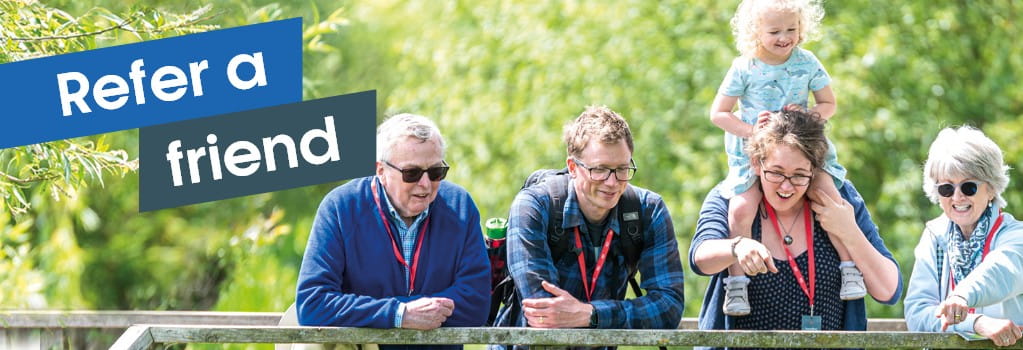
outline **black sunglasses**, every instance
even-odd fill
[[[962,193],[966,196],[972,196],[976,194],[979,186],[978,182],[974,181],[965,181],[959,184],[944,183],[937,185],[937,193],[943,197],[952,197],[954,194],[956,188],[958,187]]]
[[[403,169],[396,166],[385,160],[384,159],[383,163],[402,173],[402,180],[407,183],[416,183],[421,179],[424,172],[428,175],[429,180],[436,182],[444,179],[450,167],[448,165],[445,161],[442,161],[442,166],[431,167],[427,169],[417,168],[413,168]]]

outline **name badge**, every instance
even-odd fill
[[[821,331],[821,326],[822,320],[821,316],[802,315],[801,324],[801,329],[805,331]]]

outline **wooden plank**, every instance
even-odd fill
[[[135,324],[195,324],[218,325],[261,326],[277,325],[282,315],[278,312],[219,312],[197,311],[1,311],[0,316],[0,327],[7,328],[115,328],[124,329]],[[868,319],[868,331],[905,331],[906,327],[903,319]],[[683,318],[678,329],[697,329],[697,318]]]
[[[40,336],[41,341],[38,349],[58,349],[63,350],[68,349],[67,342],[62,328],[46,328],[48,329],[41,329]]]
[[[0,330],[0,349],[42,349],[40,335],[41,331],[38,329],[26,329],[4,328]]]
[[[155,343],[340,343],[345,344],[366,343],[389,344],[513,344],[556,346],[604,346],[608,345],[651,346],[800,347],[833,348],[989,348],[993,346],[990,341],[968,342],[956,335],[945,333],[885,332],[870,331],[862,332],[751,331],[637,330],[612,330],[578,329],[550,330],[522,328],[445,328],[428,331],[397,329],[377,329],[310,327],[242,327],[220,326],[163,326],[153,325],[150,330]],[[1011,349],[1023,349],[1022,343],[1006,348]]]
[[[137,350],[152,349],[155,345],[149,326],[132,326],[125,331],[110,348],[112,350]]]
[[[266,326],[277,325],[282,313],[274,312],[216,312],[194,311],[2,311],[0,315],[0,327],[9,328],[127,328],[135,324],[198,324]]]
[[[908,329],[904,319],[868,319],[867,331],[907,331]],[[693,330],[698,329],[698,318],[683,318],[680,323],[678,329],[688,329]]]

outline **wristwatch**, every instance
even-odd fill
[[[589,328],[597,328],[598,326],[598,315],[597,311],[595,307],[594,306],[591,312],[589,324]]]

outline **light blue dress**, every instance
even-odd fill
[[[739,109],[737,116],[744,122],[755,125],[759,112],[764,111],[778,111],[787,104],[797,104],[807,107],[809,93],[827,87],[830,83],[830,77],[813,53],[797,47],[786,62],[778,65],[770,65],[751,57],[739,57],[735,59],[718,91],[720,95],[739,97]],[[744,151],[747,140],[726,132],[725,137],[725,147],[728,158],[729,173],[721,189],[722,196],[730,198],[747,190],[752,186],[757,177],[750,168],[750,159]],[[837,188],[841,188],[846,176],[846,170],[838,163],[834,145],[828,140],[828,149],[823,170],[832,176]]]

